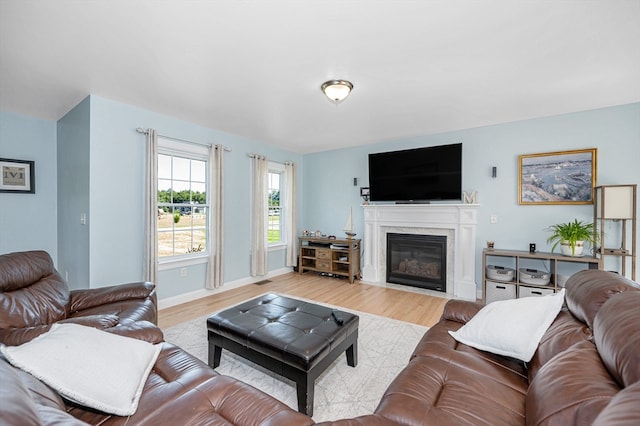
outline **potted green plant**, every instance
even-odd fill
[[[552,225],[547,229],[553,233],[547,240],[548,243],[554,243],[552,247],[552,253],[560,243],[562,253],[568,256],[582,256],[585,241],[595,246],[597,236],[595,235],[593,223],[580,221],[575,218],[573,222],[563,223]]]

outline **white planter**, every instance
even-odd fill
[[[570,245],[568,241],[563,241],[560,246],[562,254],[568,256],[582,256],[584,247],[584,241],[576,241],[575,245],[575,249],[573,253]]]

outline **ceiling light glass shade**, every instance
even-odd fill
[[[333,102],[337,104],[344,100],[350,93],[353,88],[353,84],[351,82],[344,80],[330,80],[322,84],[321,89],[326,96]]]

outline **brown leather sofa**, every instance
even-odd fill
[[[545,333],[532,360],[528,363],[478,350],[455,341],[447,331],[457,330],[477,313],[483,305],[454,299],[447,303],[441,320],[426,333],[415,349],[406,368],[396,377],[384,394],[374,414],[325,423],[335,425],[509,425],[640,425],[640,289],[632,282],[612,273],[598,270],[587,270],[573,275],[566,283],[566,305]]]
[[[311,419],[258,390],[233,378],[220,375],[196,358],[179,348],[163,341],[162,331],[155,325],[157,312],[154,285],[149,283],[135,283],[97,289],[69,291],[46,252],[36,251],[0,255],[0,343],[14,346],[26,342],[47,331],[54,322],[72,322],[90,326],[114,333],[162,344],[162,350],[144,386],[137,411],[130,417],[121,417],[92,410],[63,399],[59,394],[32,376],[10,365],[0,356],[0,425],[126,425],[305,425],[314,424]]]
[[[590,269],[576,274],[567,281],[566,305],[545,333],[532,360],[528,363],[478,350],[455,341],[447,331],[458,330],[482,308],[480,304],[456,300],[449,301],[439,322],[426,333],[417,346],[406,367],[389,386],[373,414],[323,423],[327,425],[577,425],[640,425],[640,289],[631,282],[612,273]],[[248,385],[217,373],[181,349],[163,342],[163,349],[146,383],[137,413],[130,417],[110,416],[72,404],[29,375],[0,360],[0,402],[0,424],[34,424],[170,425],[182,424],[284,425],[313,424],[312,420]],[[132,335],[153,342],[161,340],[163,335],[149,322],[144,320],[120,326],[132,328]],[[0,255],[0,287],[5,297],[8,275]],[[1,329],[5,327],[5,309],[12,308],[2,299]],[[102,315],[97,310],[90,315]]]

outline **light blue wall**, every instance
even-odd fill
[[[547,250],[545,228],[550,224],[575,218],[592,220],[592,206],[521,206],[517,204],[517,157],[522,154],[598,147],[598,184],[640,183],[640,103],[434,135],[301,156],[263,144],[132,106],[91,95],[57,123],[0,111],[0,157],[36,160],[36,195],[0,194],[0,253],[32,249],[46,249],[61,265],[61,272],[68,271],[73,287],[96,287],[141,279],[142,273],[142,200],[144,137],[134,130],[138,127],[152,127],[162,134],[192,141],[223,144],[234,150],[226,155],[225,216],[225,282],[249,278],[250,205],[249,196],[249,153],[263,154],[273,161],[294,161],[299,165],[298,180],[299,230],[310,229],[340,236],[350,208],[353,207],[356,232],[362,237],[362,214],[359,187],[368,185],[367,153],[462,142],[464,159],[463,186],[465,190],[478,190],[480,203],[477,242],[477,282],[480,282],[481,249],[487,239],[495,240],[498,248],[527,249],[529,242],[536,242],[541,250]],[[204,268],[200,265],[188,267],[188,277],[183,277],[175,270],[162,271],[159,280],[159,297],[165,298],[202,289],[204,285]],[[284,267],[283,251],[269,254],[269,270]],[[87,208],[87,226],[80,226],[80,214]],[[498,215],[498,224],[489,224],[490,214]],[[492,166],[498,167],[498,178],[490,176]],[[353,186],[353,177],[358,177],[359,185]]]
[[[144,135],[137,133],[135,129],[139,127],[156,129],[159,134],[195,142],[222,144],[233,150],[225,154],[225,243],[224,247],[225,259],[224,281],[228,282],[249,277],[250,229],[250,177],[249,152],[265,155],[269,160],[279,162],[292,161],[299,164],[303,161],[301,155],[279,149],[260,143],[132,106],[91,95],[91,146],[90,159],[91,191],[90,210],[91,282],[93,287],[140,279],[142,275],[143,208],[144,148]],[[161,271],[158,282],[158,292],[160,299],[203,289],[205,269],[202,265],[188,266],[187,277],[181,277],[175,270]],[[278,252],[269,255],[269,270],[284,268],[284,256]],[[302,182],[300,173],[297,181],[300,188]],[[301,195],[297,203],[301,206]]]
[[[496,248],[528,250],[529,242],[535,242],[541,251],[550,251],[545,239],[550,235],[545,230],[550,224],[576,219],[591,221],[593,216],[593,206],[522,206],[517,203],[518,155],[597,147],[598,151],[597,162],[597,184],[640,184],[640,103],[627,105],[446,133],[353,148],[310,154],[304,156],[304,214],[301,229],[319,229],[328,234],[344,235],[342,231],[350,206],[354,208],[354,221],[357,233],[362,237],[363,217],[359,187],[368,185],[368,153],[463,142],[463,191],[478,190],[479,204],[476,254],[476,282],[481,283],[481,253],[486,240],[495,240]],[[491,166],[497,166],[497,178],[491,178]],[[497,214],[498,224],[490,224],[491,214]],[[353,187],[353,177],[359,177],[358,187]]]
[[[90,104],[88,96],[57,122],[57,177],[59,190],[57,196],[58,226],[58,249],[59,255],[58,270],[66,279],[70,289],[89,288],[91,282],[89,270],[90,249],[89,240],[90,211],[89,207],[90,195]],[[81,214],[86,216],[86,224],[81,223]]]
[[[57,225],[56,196],[57,192],[56,173],[56,122],[43,120],[7,112],[0,112],[0,158],[27,160],[35,161],[35,194],[0,193],[0,253],[28,250],[46,250],[57,262]]]

